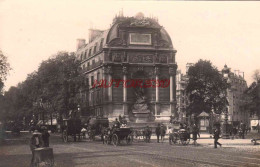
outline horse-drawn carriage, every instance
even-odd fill
[[[93,117],[89,119],[87,124],[86,127],[86,139],[88,136],[90,140],[95,140],[95,136],[100,135],[102,138],[105,130],[105,129],[109,127],[109,122],[108,118],[98,117]]]
[[[145,142],[149,143],[151,138],[152,132],[151,128],[147,127],[143,128],[145,129],[138,129],[134,131],[134,137],[138,139],[139,140],[143,139]]]
[[[109,144],[113,144],[115,146],[119,145],[121,142],[121,141],[125,140],[126,142],[126,144],[131,144],[133,140],[132,129],[127,127],[114,127],[111,129],[108,128],[105,133],[104,138],[104,143],[108,145]]]
[[[189,144],[190,140],[190,134],[186,129],[182,128],[180,128],[180,123],[178,122],[174,122],[176,123],[172,123],[169,127],[171,129],[172,129],[170,133],[169,134],[169,143],[170,145],[179,143],[183,145],[185,145]]]
[[[69,136],[72,136],[74,139],[75,142],[78,135],[78,139],[80,139],[81,131],[82,127],[81,124],[81,120],[76,118],[71,118],[69,119],[63,119],[61,127],[62,137],[62,138],[64,142],[68,142],[69,138]]]

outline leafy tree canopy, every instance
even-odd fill
[[[4,86],[4,82],[6,79],[8,73],[10,69],[11,69],[9,64],[7,60],[7,57],[3,54],[1,50],[0,51],[0,91],[1,95],[3,93],[2,90]]]
[[[189,114],[193,114],[197,115],[204,111],[208,113],[214,108],[214,112],[219,113],[223,112],[226,108],[227,103],[226,96],[226,91],[229,86],[223,76],[218,70],[215,66],[213,66],[211,62],[206,60],[199,60],[195,65],[190,67],[188,73],[188,81],[187,88],[186,90],[189,97],[190,104],[189,102],[188,110]]]
[[[0,116],[2,119],[13,120],[20,120],[24,117],[28,118],[29,121],[32,117],[32,112],[40,111],[36,108],[39,107],[39,102],[41,102],[41,106],[48,112],[62,113],[72,109],[76,109],[76,101],[74,100],[79,88],[78,79],[76,78],[80,78],[77,69],[77,62],[75,62],[75,57],[73,53],[63,52],[59,52],[47,60],[43,61],[39,66],[38,70],[28,75],[25,81],[19,83],[17,87],[12,87],[6,92],[4,96],[0,98],[1,108]]]

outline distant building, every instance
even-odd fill
[[[248,125],[249,123],[249,115],[247,111],[242,108],[243,104],[245,104],[246,100],[243,96],[243,94],[247,89],[247,83],[245,79],[244,78],[244,73],[239,71],[240,70],[236,70],[233,72],[230,71],[232,70],[226,66],[228,65],[225,65],[222,71],[227,71],[228,76],[228,84],[229,82],[231,86],[227,91],[227,99],[229,104],[228,105],[228,121],[235,126],[242,122]],[[224,118],[223,114],[222,117],[223,118]]]
[[[187,73],[188,73],[189,68],[193,65],[195,64],[191,63],[187,63],[186,66],[186,72],[184,74],[180,71],[182,70],[178,70],[176,76],[176,96],[177,106],[177,110],[179,117],[179,121],[183,122],[187,122],[188,120],[186,111],[188,104],[188,97],[186,93],[186,89],[188,81]]]

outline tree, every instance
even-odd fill
[[[257,82],[260,81],[260,70],[258,69],[259,70],[255,70],[252,77],[256,83]]]
[[[199,60],[195,65],[190,67],[188,73],[188,81],[187,88],[186,90],[189,97],[190,102],[188,106],[188,112],[190,115],[193,114],[196,116],[200,114],[203,111],[210,113],[213,108],[216,113],[220,113],[223,112],[226,108],[227,102],[226,95],[226,91],[229,86],[223,76],[218,70],[216,67],[212,66],[211,62],[209,61],[203,60]]]
[[[78,66],[73,53],[59,52],[47,60],[42,62],[39,67],[38,70],[28,75],[25,81],[19,83],[17,87],[11,87],[0,100],[1,113],[0,118],[13,121],[20,120],[24,118],[29,122],[32,118],[33,113],[37,115],[38,111],[42,110],[46,113],[66,113],[72,109],[76,109],[77,103],[76,98],[76,94],[79,90],[79,86],[80,84],[78,78],[80,78],[77,70]],[[41,106],[38,105],[41,100]]]
[[[244,96],[246,99],[246,103],[242,106],[246,111],[250,113],[251,116],[255,116],[259,119],[258,120],[260,119],[260,80],[257,81],[259,82],[253,82],[246,91],[245,90]],[[258,131],[259,133],[259,129],[258,127]]]
[[[10,65],[7,60],[7,57],[5,56],[4,55],[0,49],[0,94],[4,93],[2,91],[2,90],[4,86],[4,82],[6,79],[8,73],[11,68],[10,69]]]

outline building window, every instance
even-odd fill
[[[91,76],[91,88],[94,84],[94,76]]]
[[[85,69],[85,63],[83,66],[83,69]]]
[[[92,65],[96,64],[95,63],[95,59],[93,60],[92,61]]]
[[[87,57],[87,50],[86,50],[84,55],[84,59],[88,58]]]
[[[93,54],[97,53],[96,52],[97,42],[94,47]]]
[[[102,38],[100,44],[99,50],[102,50],[103,48],[103,44],[104,38]]]
[[[89,49],[89,53],[88,55],[90,58],[91,54],[92,49]]]
[[[83,58],[83,54],[81,53],[80,59],[82,62]]]
[[[130,33],[130,44],[145,45],[151,45],[151,34],[147,34],[135,33]]]
[[[100,73],[98,71],[97,76],[97,80],[99,83],[100,77]]]

